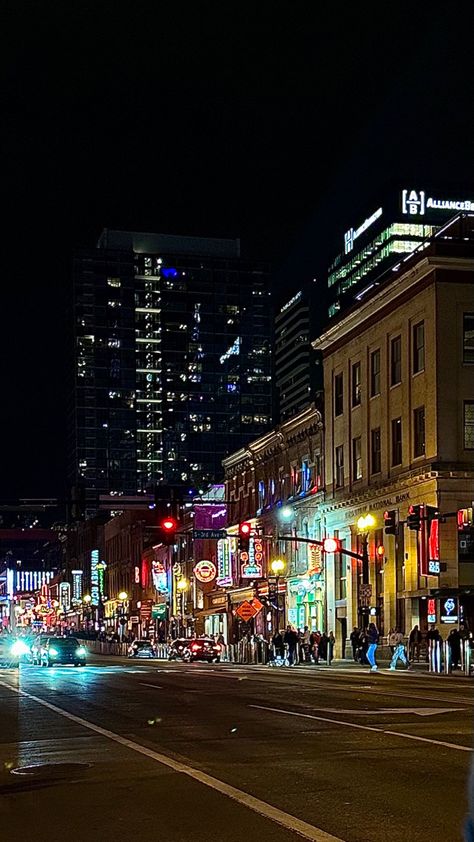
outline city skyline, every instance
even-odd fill
[[[0,335],[4,402],[1,420],[4,449],[0,479],[0,497],[66,495],[65,316],[73,250],[93,247],[103,227],[184,235],[241,238],[246,258],[271,260],[276,269],[273,284],[277,294],[296,293],[302,283],[315,277],[322,286],[329,261],[339,252],[344,232],[365,218],[366,209],[389,181],[399,181],[419,187],[440,184],[445,192],[474,184],[473,163],[467,142],[474,129],[472,109],[465,108],[472,85],[467,63],[470,50],[462,17],[445,20],[440,10],[411,10],[409,32],[403,10],[392,10],[388,26],[382,8],[363,18],[357,9],[346,10],[345,26],[340,29],[335,10],[303,15],[288,29],[286,15],[273,10],[271,34],[264,14],[255,9],[250,30],[238,15],[230,30],[222,19],[199,9],[178,23],[172,10],[159,10],[160,29],[170,35],[160,39],[160,64],[154,62],[154,26],[122,15],[117,8],[113,23],[105,9],[64,16],[57,5],[23,14],[21,3],[8,11],[6,23],[12,34],[6,54],[8,80],[5,190],[10,200],[6,226],[5,277]],[[111,44],[123,44],[126,37],[127,61]],[[413,62],[404,58],[413,42]],[[199,35],[199,62],[195,52],[196,31]]]

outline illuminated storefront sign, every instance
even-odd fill
[[[232,547],[235,552],[235,539],[222,539],[217,542],[217,585],[223,587],[232,585],[231,552]]]
[[[99,549],[91,550],[91,605],[95,606],[99,606],[99,599],[100,595],[99,590],[99,574],[98,570],[99,558]]]
[[[458,598],[449,597],[440,601],[440,622],[446,624],[457,624],[459,619],[458,602]]]
[[[15,590],[18,592],[34,591],[39,590],[52,579],[54,575],[52,572],[36,571],[17,571],[16,574]],[[12,572],[12,579],[13,577],[13,570]]]
[[[307,544],[308,576],[320,574],[322,571],[322,557],[321,546],[314,544]]]
[[[263,543],[261,539],[257,537],[251,537],[249,541],[249,552],[240,552],[241,568],[241,578],[261,578],[263,575]]]
[[[434,624],[437,622],[436,605],[436,600],[433,598],[429,598],[427,608],[427,620],[429,624]]]
[[[217,573],[217,569],[215,565],[212,561],[208,560],[201,560],[194,566],[193,571],[194,575],[200,582],[205,583],[213,581],[215,578]]]
[[[355,230],[351,228],[344,234],[344,246],[345,254],[348,254],[353,248],[355,240],[363,233],[382,215],[383,211],[382,207],[380,207]]]
[[[401,201],[402,213],[408,215],[424,215],[427,210],[474,211],[474,201],[466,200],[450,200],[427,197],[424,190],[419,191],[403,189],[401,195]]]
[[[71,606],[71,588],[69,582],[61,582],[59,585],[59,601],[61,606],[64,611],[69,611]]]
[[[162,562],[158,560],[154,560],[152,563],[152,574],[153,584],[156,590],[161,594],[167,594],[169,591],[166,570]]]
[[[73,590],[73,596],[72,594],[73,601],[80,602],[82,601],[82,596],[83,592],[82,587],[82,582],[83,570],[72,570]]]

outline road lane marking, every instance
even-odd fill
[[[430,716],[438,714],[462,711],[466,709],[462,708],[382,708],[370,710],[356,709],[340,709],[318,708],[313,709],[323,712],[346,715],[364,716],[394,714],[414,714],[420,716]]]
[[[140,682],[141,687],[142,686],[149,687],[155,689],[162,689],[164,688],[160,685],[153,684]]]
[[[175,771],[183,774],[263,816],[264,817],[312,842],[343,842],[345,841],[328,833],[249,794],[197,769],[121,736],[111,731],[73,714],[43,699],[0,680],[0,685],[43,706],[48,709],[106,738],[147,757]]]
[[[370,731],[392,736],[419,741],[467,752],[472,752],[473,748],[447,742],[386,729],[380,727],[364,725],[319,716],[258,705],[253,704],[248,707],[269,711],[275,713],[310,719],[323,722],[336,724],[356,729]]]

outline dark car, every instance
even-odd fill
[[[187,641],[187,646],[184,659],[189,662],[198,660],[210,662],[220,662],[221,646],[215,642],[215,640],[211,638],[202,637],[193,639]]]
[[[179,659],[184,660],[190,640],[185,638],[179,638],[171,642],[169,647],[168,654],[168,660],[177,660]]]
[[[61,638],[57,637],[49,637],[44,643],[41,648],[40,661],[41,665],[50,667],[56,664],[72,664],[75,666],[84,666],[86,663],[87,650],[76,638],[70,637]]]
[[[128,658],[156,658],[156,652],[154,647],[150,640],[137,640],[130,645],[128,649]]]

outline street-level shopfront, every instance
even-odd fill
[[[206,594],[204,598],[204,609],[200,611],[196,614],[196,629],[197,633],[203,633],[210,636],[218,636],[222,635],[226,643],[228,642],[228,618],[227,614],[228,600],[227,593],[222,591],[214,593]]]
[[[287,585],[288,589],[287,600],[287,622],[298,629],[304,629],[305,625],[312,631],[318,630],[325,631],[324,606],[324,584],[321,573],[310,576],[302,574],[288,579]]]

